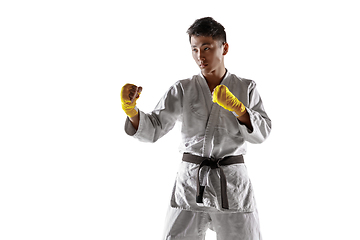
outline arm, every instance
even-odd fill
[[[252,133],[253,129],[251,122],[250,117],[243,103],[238,100],[230,91],[225,85],[218,85],[215,89],[213,93],[213,101],[217,103],[224,108],[232,112],[238,119],[240,123],[244,125],[245,125]]]
[[[238,119],[240,123],[240,131],[245,140],[252,143],[260,143],[264,141],[270,133],[271,129],[271,121],[268,117],[263,107],[261,99],[255,87],[255,83],[253,81],[252,89],[249,94],[249,103],[247,107],[234,96],[229,90],[226,86],[222,85],[217,86],[214,91],[213,96],[213,101],[217,103],[224,108],[234,113],[234,114]]]
[[[138,113],[137,115],[133,117],[129,117],[130,120],[132,124],[136,131],[137,129],[138,131],[138,128],[140,120],[140,116]]]
[[[247,111],[244,115],[238,117],[239,122],[247,127],[250,131],[251,132],[253,132],[253,128],[251,123],[250,116]]]
[[[253,82],[252,88],[249,94],[249,103],[246,110],[249,115],[250,121],[254,130],[250,131],[244,126],[240,124],[240,132],[248,142],[255,143],[263,143],[270,134],[272,125],[271,121],[266,112],[263,105],[260,95],[257,90],[255,82]]]
[[[179,117],[182,113],[182,98],[183,94],[181,85],[178,81],[178,83],[172,86],[161,99],[155,108],[151,113],[146,114],[139,110],[137,115],[127,118],[125,125],[125,130],[127,134],[136,138],[141,141],[148,142],[156,142],[160,138],[170,131],[174,126]]]

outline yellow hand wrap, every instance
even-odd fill
[[[122,108],[128,117],[132,118],[138,114],[138,112],[135,108],[136,104],[136,101],[139,97],[141,92],[136,90],[135,94],[139,94],[139,96],[135,97],[135,98],[132,103],[130,97],[130,90],[136,88],[134,89],[138,88],[134,85],[132,84],[127,84],[122,87],[120,95],[121,100]]]
[[[213,102],[218,104],[224,108],[237,114],[237,118],[245,114],[246,113],[246,109],[243,103],[238,100],[229,90],[225,85],[219,85],[214,89],[213,96]]]

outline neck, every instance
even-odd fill
[[[226,73],[226,71],[225,67],[224,67],[220,69],[220,70],[207,73],[202,73],[206,80],[211,91],[218,85],[220,84]]]

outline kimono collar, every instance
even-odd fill
[[[228,84],[228,79],[229,79],[228,77],[230,76],[230,72],[226,69],[226,72],[222,80],[221,79],[220,85],[224,85],[228,87],[229,87]],[[205,79],[206,87],[207,87],[206,79],[200,71],[199,75],[204,81]]]
[[[213,104],[212,98],[212,94],[210,91],[209,87],[205,78],[202,74],[201,71],[197,80],[199,83],[202,89],[202,91],[204,95],[207,109],[210,114]],[[226,72],[220,84],[224,85],[228,87],[229,83],[229,79],[230,73],[229,73],[226,68]]]

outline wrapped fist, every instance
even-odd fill
[[[136,100],[140,97],[140,94],[142,90],[142,87],[137,87],[136,85],[130,84],[126,84],[122,87],[120,95],[121,100],[122,108],[128,117],[132,118],[138,114],[138,112],[135,108],[136,104]]]
[[[246,109],[243,103],[238,100],[229,90],[225,85],[219,85],[214,89],[213,94],[213,102],[217,103],[218,104],[222,107],[236,114],[236,117],[240,117],[246,113]]]

